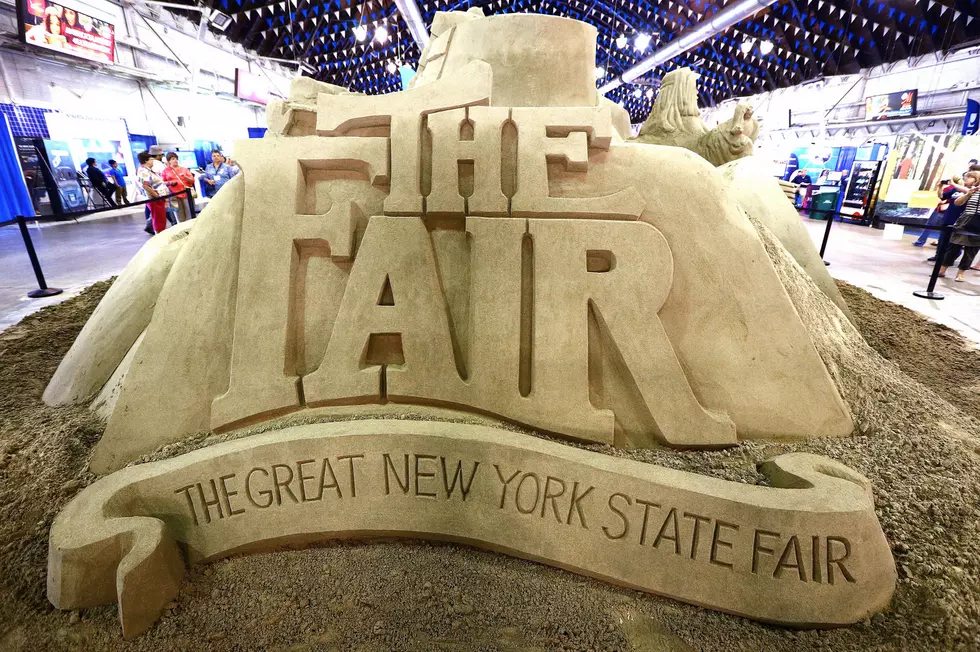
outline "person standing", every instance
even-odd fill
[[[194,176],[188,169],[180,165],[178,155],[174,152],[169,152],[166,156],[167,165],[162,176],[170,194],[175,194],[194,187]],[[176,205],[178,212],[178,221],[183,222],[191,219],[190,206],[186,196],[178,196],[171,199],[172,205]]]
[[[109,174],[112,176],[115,184],[115,200],[118,205],[128,204],[126,178],[118,168],[118,162],[111,158],[108,162],[110,166]]]
[[[958,271],[955,281],[960,282],[965,281],[965,271],[970,269],[973,261],[980,249],[980,172],[970,172],[963,179],[970,185],[969,189],[953,201],[953,206],[963,206],[963,212],[954,225],[955,231],[951,238],[939,276],[945,276],[948,267],[952,265],[962,251],[963,255],[958,266]]]
[[[108,186],[106,176],[96,164],[96,158],[89,157],[85,162],[86,166],[86,175],[91,183],[93,189],[100,193],[108,206],[115,208],[116,204],[113,199],[113,192]]]
[[[216,149],[212,151],[212,163],[207,165],[204,177],[205,182],[208,186],[207,191],[208,197],[213,197],[221,188],[226,183],[241,171],[230,160],[226,160],[220,150]]]
[[[153,171],[153,159],[148,152],[141,152],[138,156],[140,166],[137,177],[141,188],[149,199],[162,196],[167,194],[167,187],[161,176]],[[166,206],[166,199],[155,199],[147,204],[151,217],[152,230],[154,234],[162,232],[167,227]]]
[[[929,217],[919,237],[913,242],[913,246],[923,247],[926,243],[930,234],[935,233],[937,238],[939,234],[929,228],[941,225],[945,223],[945,213],[948,209],[949,205],[949,201],[946,196],[951,193],[953,188],[958,185],[961,177],[955,176],[948,180],[942,180],[937,189],[937,194],[940,201]]]

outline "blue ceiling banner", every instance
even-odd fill
[[[32,217],[36,214],[19,162],[11,130],[5,115],[0,114],[0,222],[5,222],[19,216]]]
[[[968,98],[966,112],[962,129],[962,135],[972,135],[977,134],[980,129],[980,102]]]

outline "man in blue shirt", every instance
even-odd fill
[[[118,205],[128,204],[127,190],[125,177],[122,172],[118,169],[118,165],[117,161],[110,159],[108,162],[110,166],[109,174],[112,176],[115,184],[115,200]]]
[[[213,197],[221,187],[237,174],[240,170],[231,162],[226,160],[221,151],[216,149],[212,151],[212,163],[207,165],[204,177],[203,177],[207,186],[207,193],[208,197]]]

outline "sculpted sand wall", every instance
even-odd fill
[[[174,262],[195,222],[189,221],[164,231],[148,240],[115,281],[78,336],[45,390],[43,398],[48,405],[65,405],[85,401],[95,396],[105,384],[149,322],[161,290]]]
[[[209,447],[180,457],[125,469],[87,488],[58,516],[52,527],[47,596],[62,610],[118,602],[124,636],[132,638],[149,628],[179,589],[183,570],[178,544],[193,564],[230,555],[337,538],[401,535],[466,543],[543,562],[625,586],[769,622],[795,626],[831,626],[855,623],[887,605],[896,583],[895,567],[874,513],[868,481],[840,463],[803,453],[778,457],[762,466],[771,487],[740,484],[593,453],[496,428],[452,423],[371,420],[294,427]]]
[[[239,245],[244,185],[240,175],[224,186],[197,220],[181,256],[175,260],[169,282],[165,283],[142,341],[133,353],[133,361],[120,388],[103,437],[93,454],[90,465],[95,472],[101,473],[119,468],[139,455],[178,438],[161,436],[160,432],[188,434],[209,429],[208,415],[211,396],[223,390],[227,382],[234,308],[233,295],[237,282]],[[146,435],[157,442],[149,449],[146,445]]]
[[[764,224],[779,240],[822,291],[850,318],[850,313],[835,283],[818,253],[808,232],[801,222],[801,218],[793,205],[785,196],[777,181],[763,170],[756,159],[749,157],[728,163],[718,168],[723,180],[723,184],[746,213]]]

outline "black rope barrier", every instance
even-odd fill
[[[28,292],[27,296],[31,298],[37,298],[53,296],[63,292],[62,288],[48,287],[27,225],[28,220],[49,222],[62,221],[66,218],[71,219],[84,216],[144,205],[154,201],[160,201],[176,197],[185,196],[188,202],[191,217],[195,216],[195,205],[191,188],[179,192],[130,203],[124,206],[111,206],[103,208],[41,217],[36,215],[29,218],[18,216],[11,220],[0,222],[0,227],[16,224],[19,226],[20,232],[38,284],[38,289]]]

